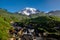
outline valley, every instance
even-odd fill
[[[5,9],[0,9],[0,40],[10,40],[8,39],[13,40],[14,39],[15,40],[21,40],[19,39],[23,40],[60,40],[60,18],[57,14],[57,16],[53,15],[49,15],[43,12],[40,12],[36,14],[24,15],[26,14],[22,15],[24,14],[14,13],[9,12]],[[10,39],[11,37],[12,39]],[[39,39],[39,38],[40,38],[41,39]]]

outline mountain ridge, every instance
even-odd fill
[[[25,8],[19,12],[17,13],[19,13],[27,15],[39,13],[40,11],[34,8],[27,7]]]

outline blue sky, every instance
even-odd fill
[[[42,11],[46,11],[45,12],[53,10],[60,10],[60,0],[0,0],[0,8],[4,8],[11,12],[14,12],[19,11],[26,7],[30,7],[38,9]]]

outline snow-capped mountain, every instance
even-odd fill
[[[39,13],[40,11],[34,8],[27,7],[22,10],[17,13],[19,13],[27,15]]]

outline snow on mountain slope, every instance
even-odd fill
[[[39,13],[40,11],[34,8],[27,7],[22,10],[17,13],[21,13],[27,15]]]

